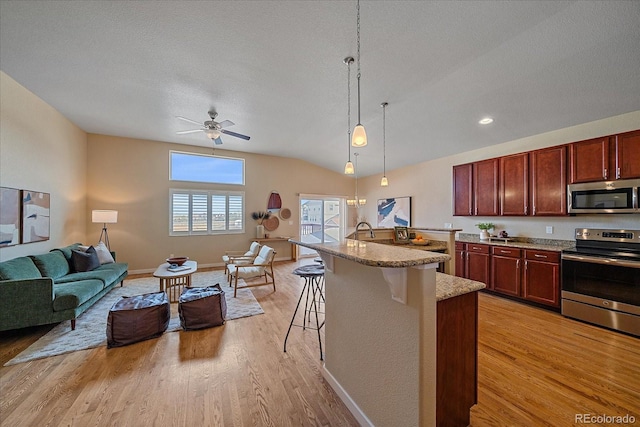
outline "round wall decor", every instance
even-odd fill
[[[285,220],[290,218],[291,217],[291,213],[290,209],[286,208],[285,208],[280,211],[280,217]]]
[[[269,231],[273,231],[277,229],[279,225],[279,221],[277,217],[272,215],[269,219],[265,220],[263,224],[266,230]]]

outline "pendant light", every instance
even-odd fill
[[[347,57],[342,61],[347,65],[348,71],[348,76],[347,81],[348,85],[348,110],[347,108],[348,116],[348,126],[347,130],[348,138],[348,152],[349,154],[348,161],[345,166],[344,171],[345,174],[352,175],[354,174],[354,167],[351,161],[351,132],[350,109],[350,66],[354,61],[354,57]]]
[[[359,153],[355,152],[357,153],[354,153],[356,165],[355,172],[355,195],[354,199],[348,199],[347,202],[348,205],[351,206],[358,208],[365,205],[366,203],[366,199],[362,199],[358,197],[358,185],[357,164],[358,160],[357,160]]]
[[[360,65],[360,1],[357,0],[357,84],[358,106],[358,123],[354,129],[351,142],[354,147],[363,147],[367,145],[367,138],[365,128],[361,123],[360,92],[360,82],[361,78]]]
[[[388,103],[384,102],[380,105],[383,109],[383,176],[380,185],[384,187],[388,186],[388,180],[386,176],[386,114],[385,114]]]

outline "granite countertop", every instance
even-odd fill
[[[523,249],[542,250],[559,252],[563,250],[575,247],[575,241],[545,239],[523,238],[514,237],[507,240],[498,238],[493,238],[489,240],[480,240],[479,235],[473,234],[460,233],[460,234],[456,239],[457,242],[485,244],[495,246],[499,246],[519,248]]]
[[[450,259],[449,255],[441,253],[432,252],[425,250],[418,251],[401,246],[376,243],[369,241],[361,241],[349,239],[343,239],[341,242],[321,244],[307,243],[291,239],[289,241],[293,243],[335,256],[353,261],[364,265],[378,267],[397,268],[408,267],[427,264],[444,262]]]
[[[410,242],[406,243],[397,243],[392,239],[361,239],[361,241],[390,245],[398,247],[403,247],[409,249],[414,249],[428,251],[433,251],[438,252],[447,250],[447,243],[443,241],[435,240],[424,240],[429,243],[426,245],[417,245]]]
[[[487,286],[484,283],[437,272],[436,275],[436,300],[440,301],[483,289]]]

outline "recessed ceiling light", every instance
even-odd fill
[[[489,117],[487,117],[480,120],[479,123],[484,125],[489,124],[493,122],[493,119]]]

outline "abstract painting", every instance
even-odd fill
[[[20,243],[20,190],[6,187],[0,187],[0,247],[16,245]]]
[[[407,196],[408,197],[403,197],[380,199],[377,202],[377,228],[392,228],[397,226],[406,227],[411,227],[411,197]]]
[[[46,193],[26,190],[22,190],[22,243],[28,243],[49,240],[50,230],[50,194]]]

